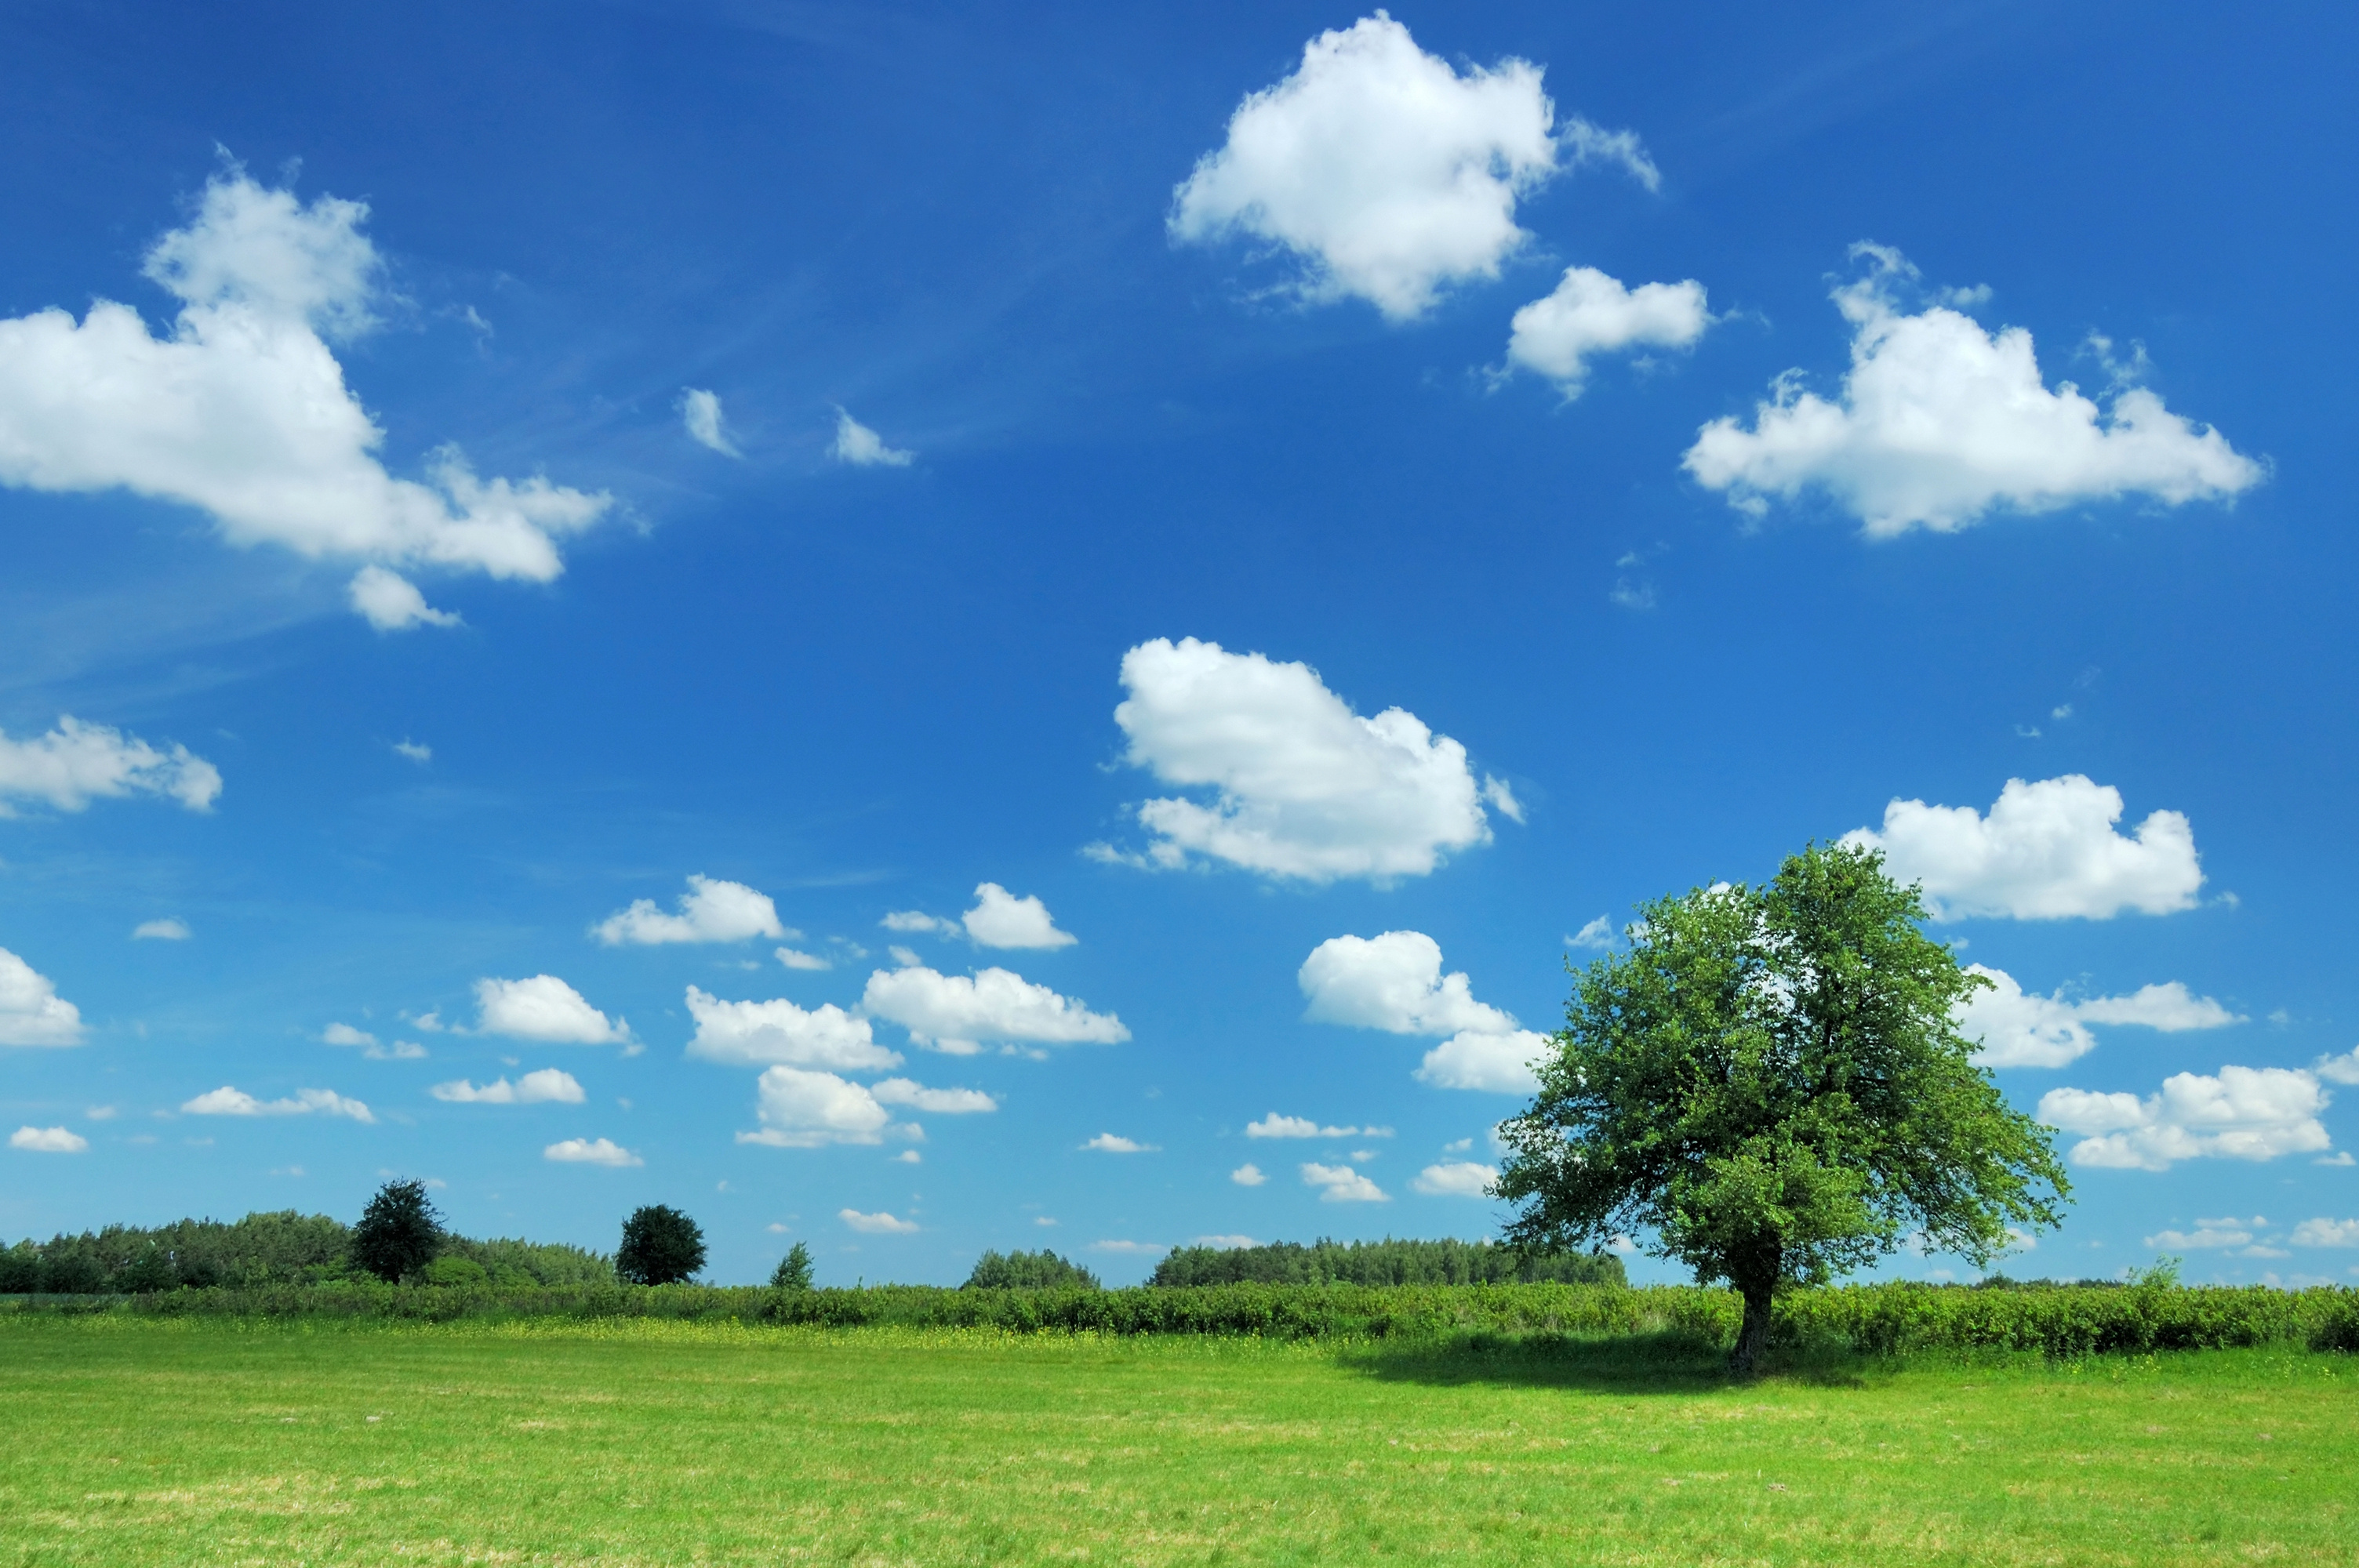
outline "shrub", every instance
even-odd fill
[[[1189,1286],[1241,1283],[1401,1285],[1533,1282],[1620,1285],[1627,1282],[1621,1259],[1611,1254],[1523,1254],[1485,1241],[1387,1239],[1344,1244],[1323,1238],[1308,1246],[1291,1243],[1224,1249],[1200,1246],[1177,1249],[1160,1260],[1148,1283],[1158,1286]]]
[[[615,1273],[629,1282],[651,1286],[690,1281],[703,1266],[707,1254],[701,1229],[690,1217],[669,1206],[643,1206],[625,1221],[614,1262]]]
[[[422,1181],[388,1181],[370,1201],[350,1236],[350,1253],[356,1266],[391,1283],[423,1268],[436,1256],[444,1237],[439,1214],[429,1200]]]
[[[776,1268],[769,1281],[773,1289],[799,1292],[810,1291],[812,1284],[813,1261],[805,1244],[799,1240],[789,1249]]]
[[[1087,1270],[1044,1248],[1037,1253],[985,1251],[979,1259],[962,1288],[1039,1291],[1063,1289],[1101,1290],[1100,1281]]]
[[[482,1265],[470,1259],[453,1254],[448,1254],[430,1260],[419,1272],[419,1281],[429,1285],[450,1287],[488,1287],[492,1282],[492,1276]]]

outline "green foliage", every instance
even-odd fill
[[[418,1273],[419,1281],[425,1285],[453,1288],[485,1288],[492,1284],[492,1276],[482,1265],[470,1259],[454,1254],[446,1254],[429,1260]]]
[[[1087,1270],[1044,1248],[1037,1253],[985,1251],[978,1260],[962,1288],[1035,1291],[1070,1289],[1097,1291],[1102,1283]]]
[[[1924,936],[1919,890],[1895,885],[1874,850],[1816,844],[1787,860],[1767,887],[1721,886],[1649,903],[1630,951],[1599,958],[1582,973],[1532,1107],[1500,1129],[1511,1150],[1497,1192],[1523,1207],[1507,1229],[1511,1243],[1536,1249],[1596,1246],[1620,1232],[1652,1233],[1654,1250],[1738,1289],[1749,1309],[1737,1359],[1748,1365],[1766,1341],[1775,1293],[1796,1285],[1821,1284],[1920,1238],[1930,1249],[1988,1263],[2009,1245],[2009,1227],[2054,1226],[2068,1185],[2045,1129],[2008,1106],[1952,1022],[1955,1007],[1985,981],[1961,969],[1949,948]]]
[[[615,1272],[626,1281],[647,1286],[688,1281],[703,1267],[707,1253],[701,1228],[687,1214],[664,1205],[641,1206],[625,1221],[614,1262]]]
[[[112,1226],[94,1233],[57,1236],[46,1244],[26,1240],[0,1254],[0,1294],[19,1292],[136,1293],[179,1288],[303,1283],[338,1278],[346,1271],[348,1231],[331,1217],[283,1212],[253,1214],[234,1223],[190,1218],[157,1227]]]
[[[444,1236],[440,1216],[429,1199],[422,1181],[387,1181],[372,1198],[350,1235],[350,1253],[355,1266],[389,1282],[422,1270],[439,1253]]]
[[[1323,1238],[1307,1246],[1289,1242],[1235,1249],[1195,1247],[1174,1249],[1158,1263],[1148,1283],[1166,1287],[1243,1283],[1397,1285],[1537,1282],[1619,1285],[1627,1282],[1621,1259],[1609,1253],[1521,1253],[1484,1241],[1389,1239],[1344,1244]]]
[[[479,1240],[446,1235],[443,1253],[466,1258],[482,1267],[495,1283],[505,1286],[549,1286],[611,1285],[616,1281],[614,1263],[603,1254],[566,1244],[536,1243],[518,1238]]]
[[[791,1247],[774,1271],[770,1282],[772,1289],[797,1292],[808,1291],[812,1288],[813,1260],[805,1243],[798,1239]]]

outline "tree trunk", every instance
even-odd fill
[[[1752,1376],[1769,1338],[1774,1288],[1767,1284],[1744,1286],[1742,1293],[1745,1304],[1744,1319],[1730,1360],[1731,1370],[1740,1376]]]

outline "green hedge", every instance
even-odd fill
[[[1140,1335],[1250,1336],[1288,1339],[1439,1338],[1459,1334],[1613,1336],[1670,1332],[1723,1345],[1732,1340],[1742,1309],[1732,1292],[1691,1287],[1623,1288],[1546,1283],[1457,1286],[1235,1285],[1182,1288],[1007,1290],[896,1286],[789,1292],[756,1287],[597,1285],[535,1288],[396,1286],[367,1280],[308,1286],[187,1289],[128,1297],[16,1297],[18,1313],[107,1312],[150,1315],[310,1316],[421,1320],[643,1317],[850,1327],[885,1325]],[[1984,1348],[2038,1351],[2058,1356],[2287,1344],[2359,1351],[2359,1291],[2084,1285],[1997,1290],[1886,1283],[1798,1292],[1779,1300],[1776,1323],[1779,1341],[1842,1344],[1870,1353]]]

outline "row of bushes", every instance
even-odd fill
[[[1248,1283],[1302,1284],[1346,1283],[1367,1286],[1553,1282],[1573,1284],[1621,1285],[1627,1282],[1622,1259],[1610,1253],[1527,1254],[1485,1241],[1386,1239],[1344,1244],[1323,1238],[1309,1245],[1284,1242],[1228,1249],[1200,1246],[1174,1249],[1159,1261],[1148,1283],[1168,1287]]]
[[[287,1211],[251,1214],[234,1222],[191,1218],[153,1227],[122,1226],[0,1248],[0,1293],[147,1293],[185,1288],[245,1290],[270,1286],[310,1286],[365,1277],[352,1260],[351,1228],[330,1217]],[[508,1238],[482,1240],[444,1234],[429,1271],[439,1271],[448,1284],[489,1284],[505,1289],[611,1285],[616,1275],[608,1257],[579,1248]]]
[[[1623,1288],[1555,1283],[1398,1287],[1231,1285],[1180,1288],[1005,1290],[898,1286],[797,1291],[754,1287],[587,1285],[499,1289],[482,1285],[389,1284],[365,1279],[316,1284],[178,1290],[128,1297],[20,1298],[17,1311],[106,1311],[155,1315],[326,1316],[405,1319],[644,1317],[849,1327],[884,1325],[1143,1335],[1216,1335],[1300,1339],[1433,1338],[1465,1333],[1607,1336],[1669,1332],[1726,1345],[1742,1315],[1734,1293],[1694,1287]],[[2029,1291],[1885,1283],[1796,1292],[1779,1300],[1775,1328],[1779,1341],[1838,1343],[1873,1353],[1993,1347],[2060,1355],[2300,1344],[2322,1349],[2359,1350],[2359,1290],[2073,1285]]]

